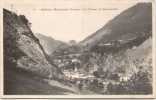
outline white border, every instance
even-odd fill
[[[156,69],[155,67],[156,63],[155,61],[156,59],[156,28],[155,30],[156,26],[155,24],[156,22],[156,11],[155,13],[156,5],[156,1],[154,0],[152,2],[152,12],[153,16],[152,20],[153,24],[153,31],[152,29],[153,37],[152,36],[153,44],[152,48],[153,60],[153,94],[151,95],[3,95],[3,85],[4,87],[3,82],[3,19],[2,21],[3,15],[3,9],[2,11],[3,6],[1,4],[0,7],[1,7],[0,10],[1,14],[0,15],[0,25],[1,23],[0,28],[0,66],[1,64],[0,71],[1,71],[0,76],[1,81],[0,82],[0,92],[1,98],[156,98],[156,85],[155,87],[156,82],[155,77],[156,79],[156,71],[155,73]],[[4,0],[3,2],[5,2]]]

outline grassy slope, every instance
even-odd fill
[[[10,94],[11,96],[11,94],[15,95],[16,94],[31,95],[35,94],[36,95],[42,94],[43,95],[49,95],[47,94],[56,95],[60,95],[68,93],[73,94],[73,92],[69,90],[59,87],[50,85],[48,83],[44,82],[42,78],[35,75],[33,75],[29,72],[24,71],[20,69],[10,68],[6,70],[8,71],[6,72],[5,72],[4,89],[4,93],[6,94]]]

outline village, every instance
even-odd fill
[[[62,71],[64,74],[66,78],[65,80],[67,80],[71,83],[75,85],[81,91],[90,89],[89,90],[91,91],[98,92],[102,94],[108,94],[105,92],[109,92],[106,90],[113,88],[110,86],[114,85],[118,85],[121,83],[119,82],[124,82],[128,81],[129,77],[126,77],[121,74],[119,77],[119,74],[113,74],[112,72],[112,76],[108,81],[106,74],[108,73],[104,73],[97,63],[101,63],[96,61],[99,61],[96,59],[101,59],[99,54],[93,53],[91,55],[87,53],[86,54],[80,53],[72,53],[68,54],[66,50],[65,53],[65,55],[57,55],[53,61]],[[86,58],[86,56],[89,56],[89,60],[92,62],[89,62],[84,60],[82,60]],[[101,72],[103,74],[100,74],[100,70]],[[85,58],[84,56],[85,54]]]

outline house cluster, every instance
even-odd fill
[[[53,61],[57,66],[58,64],[59,69],[60,67],[63,71],[67,69],[69,70],[76,71],[77,71],[81,65],[81,60],[78,58],[82,55],[78,53],[73,53],[75,54],[60,55],[56,57],[55,58]]]

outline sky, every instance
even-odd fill
[[[77,42],[81,41],[87,37],[88,36],[92,34],[105,25],[108,21],[112,19],[126,9],[132,6],[141,1],[149,2],[148,1],[150,0],[5,0],[4,5],[5,8],[17,13],[17,14],[21,14],[25,15],[28,20],[32,23],[31,28],[34,33],[39,33],[44,35],[49,36],[57,40],[68,42],[71,40],[76,40]]]

